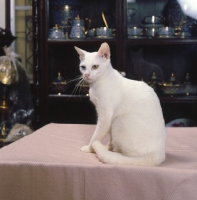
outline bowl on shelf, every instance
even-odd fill
[[[165,20],[164,19],[164,18],[157,16],[145,16],[144,19],[144,24],[163,24]]]
[[[111,28],[103,27],[99,27],[101,28],[96,28],[96,36],[99,37],[107,37],[105,38],[109,37],[112,37],[112,29]]]
[[[159,28],[155,27],[151,27],[147,28],[144,28],[145,35],[149,37],[153,37],[158,36]]]
[[[163,36],[168,37],[175,36],[175,29],[171,27],[162,27],[160,28],[159,28],[158,32],[159,36]]]
[[[128,36],[143,36],[144,34],[143,29],[142,28],[134,27],[129,27],[128,26],[127,31]]]

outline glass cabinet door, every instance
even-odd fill
[[[196,20],[184,14],[176,0],[151,1],[139,0],[131,1],[127,0],[127,18],[126,57],[126,71],[127,77],[136,80],[143,81],[150,85],[156,92],[160,98],[167,121],[174,118],[183,118],[185,117],[194,119],[196,125],[197,123],[195,120],[197,116],[196,112],[197,92],[197,31]],[[176,110],[174,115],[172,107]]]

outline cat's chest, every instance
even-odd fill
[[[98,98],[94,91],[90,88],[89,93],[90,100],[96,107],[98,100]]]

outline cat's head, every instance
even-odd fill
[[[110,61],[110,49],[107,43],[102,43],[98,51],[99,52],[91,52],[93,53],[87,52],[77,47],[75,47],[76,50],[79,55],[80,63],[79,69],[83,76],[83,78],[86,82],[91,83],[96,81],[106,75],[107,71],[109,70],[111,66]]]
[[[132,50],[129,51],[132,59],[135,60],[143,57],[143,49],[139,49],[138,51],[130,51]]]

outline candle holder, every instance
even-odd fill
[[[6,124],[6,120],[9,115],[14,109],[14,103],[9,99],[9,95],[10,85],[2,84],[1,82],[0,87],[2,90],[2,94],[0,98],[0,117],[1,121],[0,130],[0,139],[5,139],[7,136],[10,130],[7,126]]]

